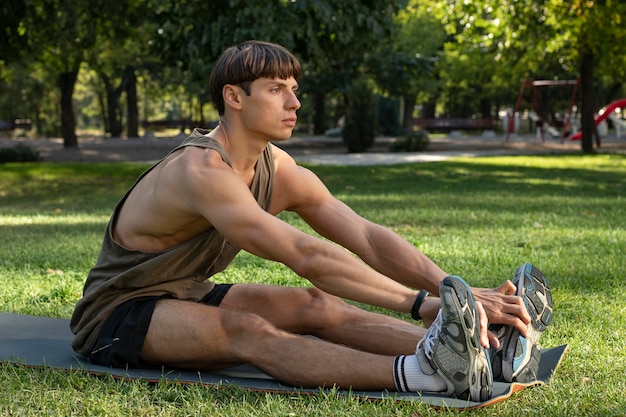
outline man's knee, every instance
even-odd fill
[[[188,367],[195,369],[211,369],[250,361],[254,354],[254,349],[257,344],[281,334],[275,326],[259,315],[248,312],[229,311],[224,309],[186,302],[166,300],[155,309],[141,353],[142,360],[152,365],[162,365]]]
[[[222,325],[226,333],[234,341],[241,337],[248,340],[252,337],[261,337],[265,334],[272,333],[277,330],[275,326],[259,315],[254,313],[243,312],[230,315],[228,319],[222,322]]]
[[[323,329],[330,326],[334,326],[344,321],[357,311],[356,307],[349,305],[338,297],[329,294],[316,288],[311,288],[307,290],[308,294],[308,301],[303,306],[301,312],[301,318],[312,325],[313,328]]]

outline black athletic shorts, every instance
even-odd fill
[[[141,359],[140,355],[156,303],[162,299],[174,299],[169,295],[155,297],[139,297],[128,300],[117,307],[104,323],[97,340],[88,358],[91,363],[108,366],[123,368],[147,368],[152,367]],[[214,288],[198,302],[212,306],[219,306],[221,302],[233,284],[216,284]]]

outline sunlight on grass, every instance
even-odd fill
[[[89,224],[107,222],[110,216],[106,215],[101,215],[97,216],[91,215],[72,214],[60,215],[52,215],[36,214],[32,216],[0,216],[0,226],[4,225],[8,226],[29,225],[52,225],[56,224],[61,225],[74,225]]]
[[[399,233],[451,273],[461,275],[475,286],[495,286],[512,277],[515,267],[528,260],[539,266],[551,282],[555,304],[554,323],[542,337],[544,347],[568,343],[570,349],[553,381],[547,386],[525,390],[506,402],[472,413],[479,416],[522,415],[626,415],[626,282],[624,272],[626,253],[626,155],[556,156],[459,159],[445,162],[373,167],[310,167],[332,191],[360,214]],[[0,170],[0,311],[68,318],[81,294],[86,275],[98,256],[102,237],[113,206],[147,165],[143,164],[5,164]],[[440,415],[439,411],[417,404],[366,401],[337,397],[332,392],[310,397],[250,393],[236,387],[217,389],[168,383],[151,384],[49,370],[31,370],[0,364],[5,394],[0,399],[0,415],[178,415],[247,416],[275,415],[420,416]],[[310,284],[285,267],[242,252],[228,269],[214,278],[219,282],[253,282],[280,285],[305,286]],[[315,233],[293,213],[282,213],[280,218],[307,232]]]

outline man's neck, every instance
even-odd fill
[[[240,129],[235,128],[236,124],[231,124],[222,118],[217,128],[210,133],[210,137],[220,142],[230,157],[234,171],[246,178],[254,168],[257,161],[269,142],[269,140],[260,139],[247,134]]]

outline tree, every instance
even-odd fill
[[[25,34],[28,39],[30,48],[35,51],[39,50],[35,56],[55,75],[60,93],[61,123],[61,134],[64,140],[64,147],[77,147],[77,137],[75,131],[75,122],[72,98],[74,87],[86,49],[92,46],[95,40],[95,31],[89,21],[95,18],[90,2],[86,2],[75,0],[64,2],[52,0],[41,0],[32,4],[27,9],[27,14],[24,20]],[[54,26],[48,23],[54,21]]]
[[[306,72],[302,78],[303,90],[311,91],[316,108],[316,132],[323,131],[325,95],[333,91],[345,92],[352,79],[358,75],[372,50],[389,35],[392,24],[393,15],[405,1],[399,0],[388,2],[341,0],[300,0],[296,1],[278,0],[218,0],[210,2],[155,0],[155,20],[159,28],[159,35],[155,40],[155,47],[165,64],[177,66],[185,73],[185,84],[188,90],[201,92],[208,89],[207,79],[213,64],[221,52],[227,47],[249,39],[256,39],[279,43],[291,50],[300,58]],[[208,16],[206,20],[199,23],[198,16]]]
[[[5,61],[13,61],[17,59],[22,55],[22,51],[28,46],[26,37],[24,35],[25,31],[24,22],[26,11],[26,5],[24,0],[15,0],[13,1],[7,1],[0,3],[0,62]]]
[[[157,82],[163,90],[171,91],[170,86],[175,85],[177,89],[177,101],[184,100],[188,102],[183,115],[182,109],[178,118],[204,121],[203,105],[209,101],[209,77],[215,61],[224,49],[249,39],[256,39],[280,43],[289,48],[293,47],[291,28],[297,27],[286,10],[284,0],[250,0],[218,0],[203,2],[184,0],[150,0],[150,5],[153,11],[147,20],[155,27],[150,41],[152,48],[151,56],[156,60],[147,66],[151,78]],[[207,17],[199,20],[199,16]]]
[[[594,98],[594,84],[596,69],[612,73],[616,72],[610,62],[617,62],[622,76],[624,75],[624,57],[626,53],[626,45],[623,41],[626,36],[626,26],[623,21],[626,17],[626,5],[623,1],[608,0],[595,2],[579,0],[569,1],[559,0],[551,2],[554,12],[548,22],[556,28],[564,31],[568,28],[561,19],[567,19],[570,23],[569,29],[574,45],[570,60],[578,66],[581,80],[582,104],[581,116],[582,146],[583,152],[593,152],[593,136],[597,134],[594,118],[594,114],[597,107]],[[568,39],[563,39],[561,44],[565,43]],[[601,146],[598,138],[597,145]]]
[[[383,43],[372,56],[372,61],[370,65],[375,78],[382,89],[390,95],[402,98],[403,102],[402,128],[406,131],[412,129],[413,117],[413,110],[419,96],[425,102],[438,93],[439,86],[434,77],[434,66],[439,57],[446,39],[446,34],[440,20],[433,16],[431,5],[423,1],[411,0],[408,5],[397,13],[394,19],[395,29],[390,43]]]
[[[13,46],[20,45],[20,57],[38,61],[56,78],[56,85],[60,92],[61,121],[60,126],[65,147],[78,147],[75,125],[75,117],[72,97],[76,81],[82,64],[85,60],[87,51],[92,49],[98,39],[103,39],[97,35],[102,32],[112,32],[128,23],[119,17],[127,15],[127,11],[132,9],[132,3],[141,0],[128,0],[112,2],[105,0],[34,0],[26,2],[8,2],[19,5],[13,9],[20,9],[19,14],[12,13],[17,20],[8,28],[7,44]],[[8,13],[14,10],[9,7]]]
[[[354,153],[362,152],[368,149],[374,144],[376,129],[376,99],[371,86],[367,79],[361,77],[353,81],[348,90],[348,101],[346,111],[346,115],[345,126],[342,132],[343,140],[349,152]]]
[[[303,81],[312,93],[314,104],[314,133],[319,134],[324,132],[326,95],[333,91],[340,91],[346,97],[346,93],[353,80],[359,77],[364,70],[364,66],[381,45],[387,44],[394,27],[394,16],[407,2],[403,0],[394,0],[385,2],[366,0],[301,0],[288,2],[286,10],[295,17],[299,30],[294,33],[295,51],[305,63],[306,77]]]
[[[477,8],[467,13],[468,20],[477,15],[477,9],[497,26],[498,63],[518,80],[531,77],[547,67],[557,68],[549,76],[554,77],[565,73],[580,77],[582,102],[582,152],[593,152],[594,113],[597,106],[594,99],[594,82],[601,74],[609,72],[624,77],[624,57],[626,53],[626,45],[623,41],[626,35],[626,29],[623,20],[626,15],[626,3],[618,0],[479,0],[460,4],[462,14],[469,7]],[[476,33],[475,26],[470,23],[461,29],[466,34]]]
[[[148,54],[150,37],[153,27],[143,22],[143,17],[150,12],[138,3],[131,9],[126,11],[124,19],[129,22],[134,21],[134,25],[106,25],[98,34],[98,42],[86,55],[86,60],[90,68],[97,72],[105,91],[104,108],[105,131],[110,133],[112,137],[120,137],[123,131],[122,110],[120,103],[122,94],[126,93],[127,137],[137,137],[139,120],[138,113],[137,83],[136,70],[145,67],[150,60]]]
[[[446,35],[444,46],[435,69],[442,85],[442,94],[446,105],[441,107],[445,115],[455,117],[473,117],[492,118],[500,102],[509,99],[519,87],[519,81],[513,76],[507,73],[509,69],[502,61],[502,49],[504,34],[504,29],[492,1],[459,2],[458,1],[431,1],[431,13],[445,27]]]

